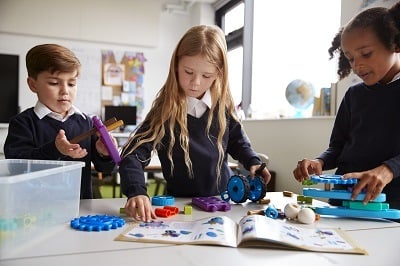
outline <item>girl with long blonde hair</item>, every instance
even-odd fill
[[[167,194],[178,197],[211,196],[219,194],[226,189],[227,181],[233,173],[228,165],[228,154],[242,163],[250,172],[253,177],[261,162],[257,155],[253,150],[240,122],[235,114],[234,103],[230,92],[228,78],[227,49],[224,33],[216,26],[201,25],[192,27],[186,32],[178,43],[172,56],[167,80],[157,95],[148,114],[122,149],[123,158],[119,168],[122,191],[128,198],[125,208],[127,215],[147,221],[155,217],[146,189],[144,174],[144,169],[149,163],[153,153],[157,153],[161,163],[163,175],[167,183]],[[261,175],[268,184],[271,177],[269,172],[265,167]]]

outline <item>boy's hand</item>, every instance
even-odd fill
[[[370,201],[375,199],[382,191],[385,186],[393,180],[393,173],[389,167],[383,164],[383,165],[379,166],[375,168],[364,172],[360,172],[348,173],[342,176],[345,178],[355,178],[359,179],[358,183],[354,187],[352,193],[351,199],[354,200],[360,192],[364,189],[366,190],[366,195],[363,201],[364,205]]]
[[[101,139],[99,138],[96,142],[96,149],[99,154],[103,156],[108,156],[110,155],[105,145]],[[112,139],[114,145],[118,150],[118,145],[117,141],[114,137],[110,135],[111,140]]]
[[[298,162],[296,167],[293,171],[293,175],[297,181],[302,182],[305,180],[309,179],[310,175],[312,174],[321,175],[322,173],[323,161],[318,159],[313,160],[307,159],[303,159],[299,161]]]
[[[125,210],[126,214],[132,217],[137,220],[141,220],[146,222],[150,222],[152,219],[156,219],[156,216],[152,207],[149,197],[148,197],[144,195],[140,195],[133,197],[129,198],[125,206]]]
[[[59,152],[64,155],[68,156],[72,158],[81,158],[85,157],[88,153],[87,153],[86,149],[82,149],[79,144],[71,144],[67,139],[65,135],[65,131],[64,130],[60,130],[56,137],[55,141],[55,145]]]

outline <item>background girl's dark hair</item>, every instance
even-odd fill
[[[343,32],[361,28],[363,29],[368,28],[374,32],[381,43],[389,50],[398,50],[400,47],[400,2],[399,2],[389,9],[381,7],[372,8],[364,10],[351,20],[345,27],[341,28],[334,38],[328,51],[331,60],[336,54],[339,54],[338,61],[338,74],[340,79],[342,79],[350,74],[351,70],[351,67],[341,48],[341,37]]]

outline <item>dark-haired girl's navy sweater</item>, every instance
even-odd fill
[[[337,167],[336,174],[342,174],[369,170],[383,164],[387,165],[394,173],[394,180],[386,186],[383,191],[387,194],[388,201],[400,201],[400,91],[400,78],[388,84],[377,84],[372,86],[368,86],[362,83],[350,87],[344,96],[337,114],[332,132],[328,149],[318,157],[324,161],[324,170],[333,169]]]
[[[242,128],[241,124],[231,117],[227,118],[227,128],[223,137],[223,147],[225,154],[221,171],[221,178],[219,183],[217,183],[217,177],[216,168],[218,161],[218,155],[217,142],[218,128],[213,125],[210,129],[209,137],[205,132],[209,110],[208,109],[200,118],[196,118],[190,115],[187,116],[187,124],[189,135],[189,152],[193,170],[193,179],[189,176],[187,168],[184,161],[184,154],[179,144],[179,130],[175,130],[175,136],[176,142],[173,148],[172,157],[174,165],[173,172],[170,171],[171,167],[170,161],[167,157],[170,137],[167,132],[162,140],[162,144],[158,145],[157,152],[161,163],[163,175],[167,182],[167,194],[178,197],[210,196],[217,195],[226,190],[228,179],[232,176],[232,172],[228,165],[228,153],[235,159],[240,161],[247,170],[252,165],[261,164],[256,152],[254,152],[246,135]],[[121,185],[123,193],[128,197],[140,195],[147,195],[144,177],[144,167],[150,162],[152,147],[152,143],[146,143],[138,148],[131,154],[123,158],[119,168],[121,179]],[[146,125],[142,125],[139,131],[146,127]]]
[[[74,114],[63,122],[54,119],[47,116],[41,119],[38,118],[32,107],[19,114],[10,120],[7,136],[4,147],[4,151],[6,159],[26,159],[49,160],[78,161],[83,161],[86,166],[82,169],[81,184],[81,198],[86,199],[92,198],[91,163],[92,161],[97,171],[110,172],[114,169],[115,164],[109,159],[101,158],[96,149],[95,144],[98,138],[95,134],[79,143],[81,147],[86,149],[88,153],[84,158],[76,159],[61,154],[57,149],[55,145],[55,139],[60,129],[64,129],[67,139],[71,139],[93,128],[93,123],[91,118],[85,115],[86,119],[80,114]]]

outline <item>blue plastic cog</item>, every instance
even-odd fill
[[[120,217],[115,216],[103,215],[89,215],[87,216],[80,216],[82,217],[72,219],[70,223],[71,227],[77,230],[84,231],[107,231],[112,229],[116,229],[123,226],[125,224],[125,220]]]
[[[309,179],[314,182],[320,183],[339,184],[355,184],[359,181],[358,180],[357,178],[353,178],[343,179],[341,175],[314,175]]]

